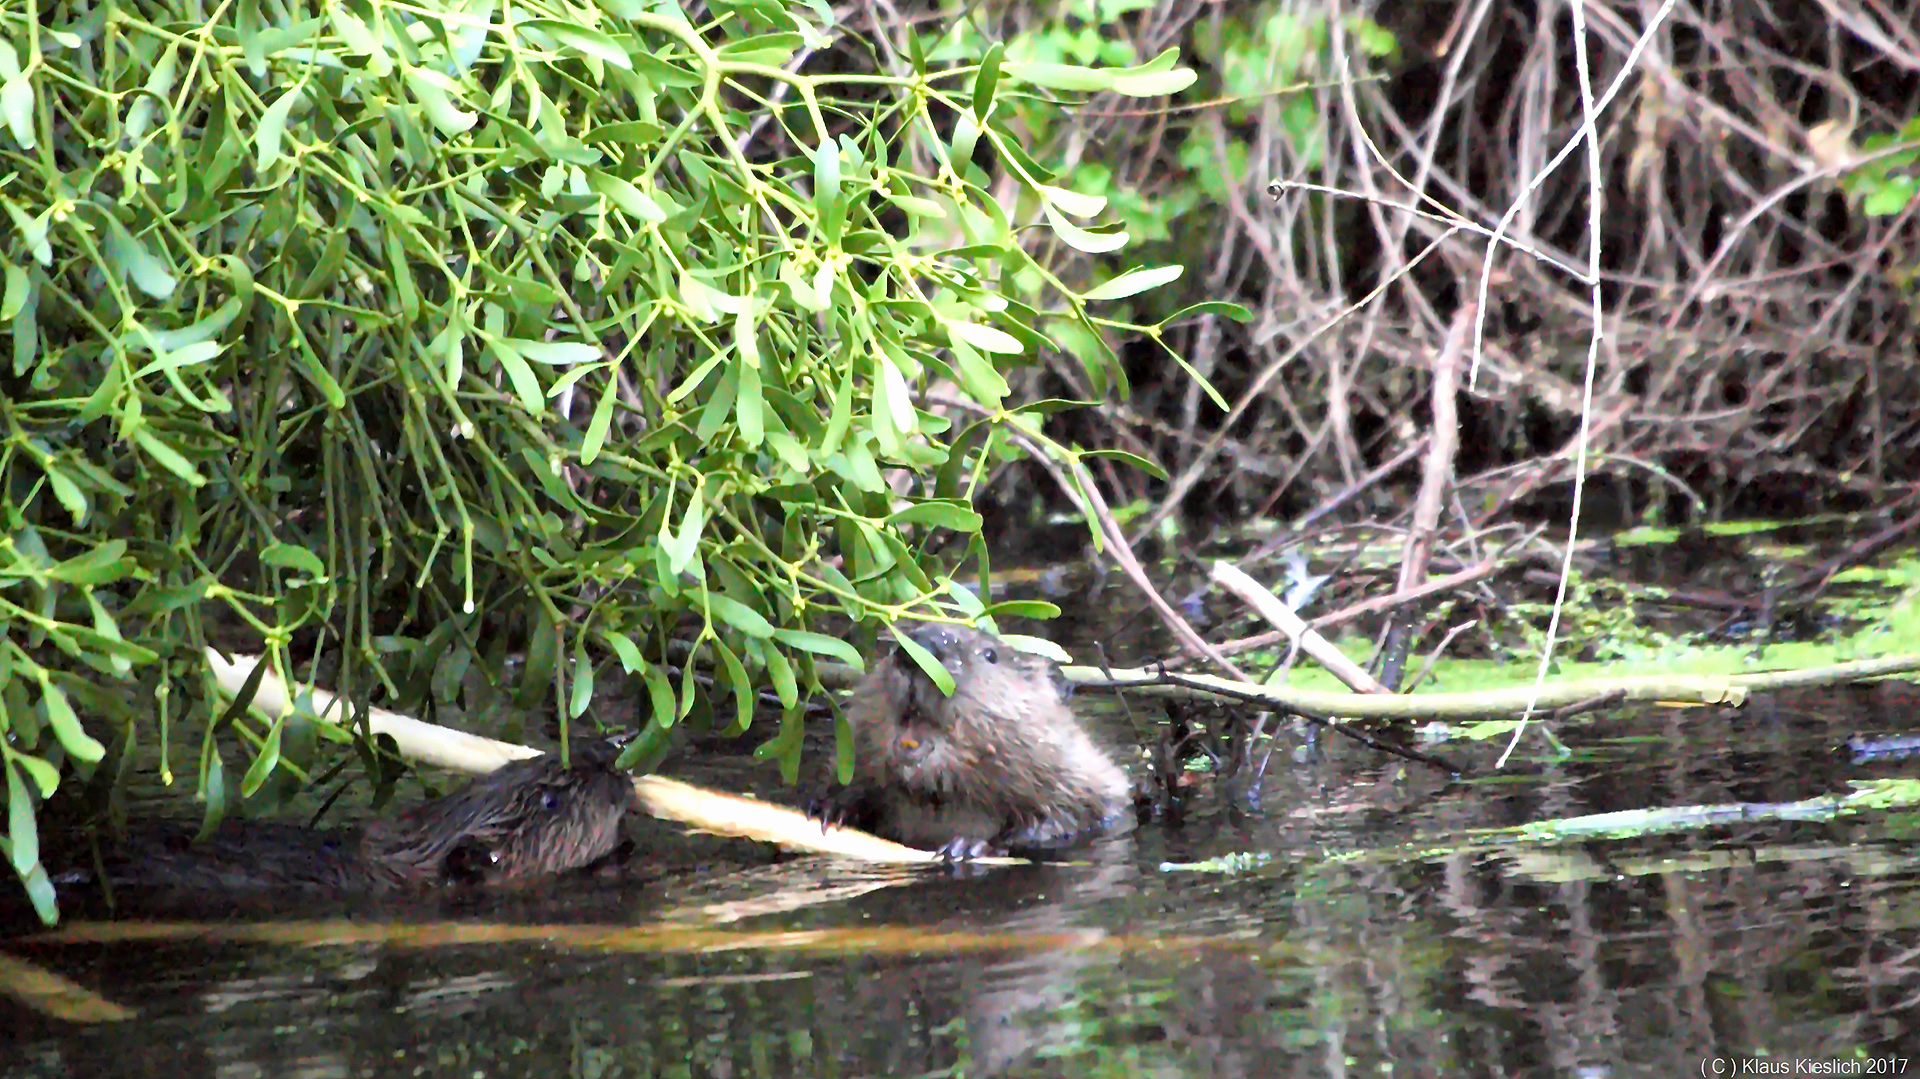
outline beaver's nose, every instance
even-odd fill
[[[923,623],[908,631],[906,636],[927,650],[944,665],[956,658],[961,646],[960,637],[951,626],[939,623]]]

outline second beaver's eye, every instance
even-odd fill
[[[998,663],[997,651],[993,648],[989,647],[982,650],[982,658],[988,663]]]

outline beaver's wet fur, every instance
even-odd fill
[[[213,892],[277,889],[331,893],[385,892],[450,884],[492,885],[538,878],[592,865],[612,857],[623,843],[622,819],[636,803],[631,779],[612,768],[620,747],[608,741],[576,745],[566,768],[554,753],[515,761],[449,794],[356,829],[319,830],[275,822],[228,826],[201,842],[147,828],[133,833],[103,860],[113,886]]]
[[[958,860],[1015,852],[1039,852],[1073,844],[1126,820],[1132,789],[1126,773],[1105,754],[1075,718],[1057,667],[1043,657],[1017,650],[987,632],[951,625],[927,623],[907,635],[931,653],[954,678],[955,692],[947,698],[909,656],[899,651],[876,664],[855,690],[847,710],[856,753],[854,782],[808,806],[824,825],[848,824]]]

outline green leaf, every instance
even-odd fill
[[[0,198],[0,207],[4,207],[18,230],[22,244],[42,266],[51,266],[52,250],[47,237],[54,207],[50,206],[38,216],[30,217],[10,199]]]
[[[814,202],[822,236],[830,246],[840,244],[845,204],[841,200],[840,148],[835,142],[827,139],[809,153],[814,162]]]
[[[1152,269],[1140,268],[1129,271],[1102,284],[1082,295],[1084,301],[1100,301],[1126,298],[1178,279],[1182,275],[1184,267],[1176,264]]]
[[[143,425],[133,430],[133,438],[147,455],[163,467],[196,488],[204,486],[207,481],[184,456],[162,441]]]
[[[636,737],[623,749],[616,760],[615,767],[619,770],[636,774],[649,774],[657,771],[671,753],[673,746],[670,726],[657,722],[646,722]],[[668,723],[672,720],[669,714]]]
[[[1002,634],[1002,641],[1019,650],[1039,655],[1063,664],[1070,664],[1073,658],[1056,643],[1044,638],[1013,634]]]
[[[474,655],[468,648],[451,643],[451,634],[446,635],[450,645],[433,664],[429,683],[433,700],[451,702],[458,698],[466,678],[473,665]],[[423,649],[438,647],[440,640],[436,639]]]
[[[968,455],[980,446],[992,433],[991,420],[980,419],[969,425],[949,446],[947,459],[937,470],[934,491],[936,498],[954,500],[961,497],[961,478],[968,468]]]
[[[262,746],[243,778],[241,788],[244,797],[253,797],[269,778],[281,759],[281,749],[282,733],[285,721],[282,717],[274,721]]]
[[[750,607],[722,593],[710,592],[705,596],[711,612],[723,621],[750,637],[761,639],[768,639],[774,637],[774,628],[761,614]]]
[[[1123,450],[1114,449],[1079,450],[1080,457],[1109,457],[1124,461],[1153,477],[1164,482],[1169,479],[1167,472],[1155,462]]]
[[[1040,620],[1049,620],[1059,617],[1061,610],[1055,604],[1042,600],[1010,600],[988,605],[982,613],[989,617],[1019,617]]]
[[[195,837],[204,840],[215,832],[228,813],[228,792],[223,761],[211,727],[205,730],[203,745],[204,765],[201,776],[200,792],[205,805],[201,827]]]
[[[1036,188],[1046,202],[1056,207],[1064,213],[1083,218],[1091,217],[1098,214],[1105,208],[1107,200],[1104,196],[1088,195],[1055,186],[1040,184]]]
[[[121,539],[112,539],[84,553],[59,563],[47,571],[47,577],[88,588],[123,579],[131,574],[136,568],[135,560],[125,558],[127,542]]]
[[[897,644],[921,669],[936,685],[944,696],[951,696],[954,691],[953,677],[932,654],[902,631],[897,624],[888,627]]]
[[[648,146],[658,141],[664,134],[664,128],[657,122],[639,120],[602,124],[582,134],[582,141],[590,145],[609,144],[625,147]]]
[[[778,762],[783,781],[791,785],[798,781],[800,759],[806,729],[805,710],[796,705],[783,708],[780,733],[775,737],[755,748],[754,755],[756,760],[774,759]]]
[[[734,340],[737,353],[746,367],[759,369],[761,360],[756,333],[758,320],[755,311],[750,307],[736,314],[734,322]]]
[[[210,727],[208,731],[215,731],[238,720],[251,705],[255,698],[258,688],[271,668],[269,657],[263,655],[257,661],[240,688],[232,697],[231,701]]]
[[[1182,68],[1170,71],[1133,74],[1122,72],[1113,72],[1111,89],[1124,96],[1140,98],[1170,95],[1179,93],[1193,84],[1197,78],[1196,72],[1191,69]]]
[[[528,19],[518,25],[540,31],[579,52],[626,70],[632,70],[632,62],[627,51],[618,45],[613,38],[597,30],[576,24],[552,19]]]
[[[797,260],[790,257],[782,259],[777,276],[780,281],[788,286],[789,293],[796,305],[811,313],[823,313],[829,305],[825,298],[819,296],[810,283],[803,277]]]
[[[1163,336],[1155,336],[1151,339],[1157,344],[1171,357],[1187,376],[1200,386],[1217,408],[1224,412],[1229,411],[1229,407],[1223,397],[1205,376],[1193,367],[1190,363],[1168,344]]]
[[[676,404],[698,389],[710,372],[719,365],[724,358],[724,352],[714,352],[693,369],[682,382],[667,395],[668,404]]]
[[[1055,63],[1014,62],[1001,65],[1006,77],[1045,88],[1080,92],[1096,92],[1113,88],[1114,76],[1112,72]]]
[[[778,698],[786,709],[793,709],[799,703],[798,688],[792,668],[784,654],[776,647],[769,646],[762,648],[762,661]]]
[[[619,378],[609,377],[601,393],[583,440],[581,450],[581,463],[588,466],[594,462],[603,446],[610,430],[613,410],[619,396]]]
[[[141,241],[126,231],[116,218],[107,217],[106,249],[109,257],[116,265],[125,269],[128,279],[142,291],[155,298],[163,300],[170,298],[176,285],[176,280],[169,267],[153,255]]]
[[[700,492],[696,489],[691,495],[677,532],[670,532],[662,524],[661,546],[668,556],[669,571],[676,575],[685,571],[697,552],[705,519],[704,514],[705,508]]]
[[[315,579],[324,579],[326,575],[324,564],[316,554],[301,546],[283,543],[274,543],[261,551],[259,557],[262,562],[278,567],[302,572]]]
[[[724,303],[731,298],[683,269],[678,278],[678,296],[684,306],[703,322],[709,323],[717,321],[720,313],[737,313],[738,308]]]
[[[739,371],[738,388],[735,403],[735,417],[741,441],[750,447],[759,447],[765,438],[764,415],[764,402],[759,370],[755,366],[742,366]]]
[[[982,517],[968,506],[954,502],[929,500],[914,503],[892,514],[887,520],[896,526],[908,524],[927,524],[967,533],[978,532],[983,522]]]
[[[0,268],[4,268],[5,286],[4,297],[0,299],[0,322],[8,322],[16,318],[25,307],[30,294],[30,281],[26,269],[0,257]]]
[[[1049,224],[1062,241],[1078,250],[1092,254],[1110,253],[1123,247],[1129,242],[1129,235],[1124,231],[1097,233],[1082,229],[1068,221],[1049,201],[1043,205],[1043,211]]]
[[[656,664],[646,663],[642,669],[643,679],[647,688],[652,708],[652,720],[662,726],[672,726],[678,717],[671,685],[663,669]],[[688,678],[690,684],[694,679]]]
[[[810,473],[813,469],[813,462],[806,449],[788,433],[778,430],[768,430],[765,434],[767,444],[787,467],[803,474]],[[811,486],[801,485],[807,492],[812,493]]]
[[[722,62],[778,67],[784,66],[805,42],[799,34],[791,32],[775,32],[729,42],[716,50]]]
[[[36,864],[22,879],[22,884],[43,924],[51,926],[58,923],[57,894],[44,866]]]
[[[949,156],[956,170],[964,169],[966,164],[971,158],[981,132],[980,126],[971,112],[962,112],[956,119],[950,145]]]
[[[972,109],[977,119],[984,123],[992,106],[995,90],[999,79],[1004,47],[1002,42],[995,41],[984,56],[976,78],[972,100]]]
[[[37,143],[36,131],[33,121],[35,97],[31,81],[24,75],[13,75],[0,84],[0,118],[4,118],[7,127],[21,150],[33,150]]]
[[[226,349],[222,343],[211,341],[201,341],[170,349],[161,349],[156,354],[156,358],[135,371],[134,378],[141,378],[156,372],[174,373],[182,369],[206,363],[218,357]]]
[[[879,470],[867,443],[872,438],[869,434],[847,443],[841,458],[845,464],[844,473],[860,490],[877,494],[888,491],[885,480]]]
[[[99,761],[104,755],[104,747],[83,729],[63,690],[43,676],[40,680],[46,716],[62,746],[75,758],[89,763]]]
[[[1068,410],[1098,406],[1099,402],[1095,401],[1055,398],[1046,398],[1030,401],[1011,411],[1021,414],[1033,414],[1043,416],[1051,416]]]
[[[695,428],[695,435],[703,443],[713,443],[727,419],[733,415],[740,379],[732,370],[726,370],[702,410]]]
[[[33,779],[42,799],[51,798],[58,788],[60,777],[58,769],[51,763],[40,758],[22,753],[16,753],[12,759],[13,763],[23,769]]]
[[[1207,314],[1219,315],[1241,322],[1251,321],[1253,313],[1247,308],[1238,304],[1220,301],[1208,301],[1183,308],[1173,313],[1156,325],[1155,329],[1164,329],[1169,326],[1178,324],[1189,318]]]
[[[425,111],[434,128],[444,137],[450,139],[463,134],[472,128],[478,119],[478,113],[461,109],[454,103],[456,94],[460,93],[460,85],[444,74],[426,67],[408,66],[403,69],[403,78],[409,90]]]
[[[530,361],[557,366],[567,366],[590,363],[602,358],[602,350],[595,345],[583,342],[543,341],[518,338],[510,338],[509,343],[513,350]]]
[[[1007,354],[1018,354],[1024,350],[1019,340],[1006,332],[990,326],[958,320],[943,321],[943,324],[952,338],[987,352]]]
[[[972,348],[959,341],[955,341],[953,351],[959,370],[961,385],[976,401],[991,408],[998,408],[1006,395],[1010,392],[1010,388],[998,371]]]
[[[515,694],[515,701],[521,708],[529,708],[542,698],[553,685],[561,644],[559,627],[552,621],[552,615],[543,605],[535,609],[529,620],[529,636],[525,651],[526,658],[519,686]]]
[[[546,413],[546,396],[532,368],[507,339],[489,336],[487,342],[490,351],[501,363],[515,389],[516,396],[531,415],[540,416]]]
[[[845,641],[835,637],[803,630],[780,628],[773,633],[774,639],[791,647],[817,654],[832,657],[857,670],[865,670],[864,662],[856,650]]]
[[[752,722],[756,692],[741,661],[725,643],[716,638],[711,642],[719,655],[735,700],[736,712],[735,723],[723,734],[736,735],[749,729]]]
[[[367,24],[342,5],[331,5],[328,9],[328,15],[336,33],[352,54],[363,56],[385,55],[385,50],[379,36]]]
[[[646,662],[635,644],[629,636],[619,631],[603,631],[602,635],[613,650],[627,673],[634,673],[645,669]]]
[[[23,782],[9,761],[0,761],[6,767],[10,814],[9,838],[11,860],[17,873],[24,877],[39,865],[39,839],[33,802],[27,784]]]
[[[887,194],[886,199],[910,215],[932,219],[943,219],[947,216],[944,208],[937,202],[915,196]]]
[[[986,615],[986,608],[972,587],[961,581],[950,579],[946,582],[945,592],[966,617],[977,621]],[[974,539],[980,538],[976,532]]]
[[[843,376],[831,406],[828,423],[816,446],[816,452],[823,458],[839,450],[851,424],[852,401],[855,394],[854,379],[855,364],[846,361],[843,365]]]
[[[1862,211],[1869,216],[1882,217],[1894,215],[1904,210],[1920,191],[1920,178],[1889,178],[1880,184],[1861,204]]]
[[[667,216],[654,200],[623,178],[603,171],[590,169],[586,173],[589,188],[610,200],[628,215],[644,222],[656,224],[667,220]]]
[[[281,147],[291,109],[297,104],[302,95],[302,86],[297,86],[282,95],[264,111],[254,137],[256,152],[255,171],[263,175],[281,157]]]
[[[50,461],[39,467],[46,472],[46,484],[54,489],[54,497],[72,519],[76,527],[86,523],[86,512],[90,504],[77,484]]]
[[[573,659],[573,679],[568,706],[568,718],[577,718],[585,712],[592,700],[594,681],[593,666],[584,647],[585,638],[584,634],[576,636]]]

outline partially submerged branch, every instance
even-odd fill
[[[790,850],[834,855],[872,862],[912,864],[940,862],[940,856],[847,828],[824,831],[819,822],[789,808],[736,795],[713,791],[651,774],[632,780],[641,803],[651,815],[712,834],[771,842]],[[362,717],[368,734],[391,736],[402,756],[413,762],[475,775],[488,773],[511,761],[538,755],[537,750],[431,724],[380,708],[369,708]],[[236,654],[231,662],[209,648],[205,658],[222,693],[230,697],[242,692],[260,659]],[[284,682],[270,669],[262,673],[250,707],[277,718],[297,710]],[[344,727],[354,726],[344,702],[326,689],[311,688],[312,718]],[[1020,859],[974,859],[981,864],[1016,864]]]

